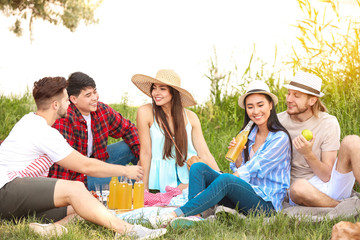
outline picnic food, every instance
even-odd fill
[[[302,132],[303,137],[304,136],[307,141],[308,141],[312,140],[313,136],[313,133],[309,130],[308,129],[304,129]]]
[[[95,191],[90,191],[90,192],[92,195],[93,196],[97,199],[99,200],[99,196],[97,195]]]

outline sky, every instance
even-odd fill
[[[96,16],[99,20],[99,24],[86,26],[82,23],[74,33],[60,25],[56,26],[40,20],[35,21],[33,31],[34,41],[30,41],[26,23],[23,37],[17,37],[8,30],[14,20],[0,13],[0,94],[20,94],[33,87],[33,82],[47,76],[62,76],[66,78],[73,72],[81,71],[92,77],[96,82],[101,101],[108,103],[119,103],[127,95],[129,104],[137,106],[151,101],[131,83],[131,77],[135,74],[144,74],[154,77],[159,69],[172,69],[180,75],[183,87],[193,94],[196,100],[201,104],[208,100],[210,92],[210,82],[204,75],[208,73],[209,59],[214,56],[215,48],[220,70],[234,68],[234,62],[240,67],[246,67],[255,44],[257,56],[266,62],[273,62],[276,45],[279,58],[288,56],[292,45],[296,42],[296,29],[290,24],[296,24],[296,20],[303,17],[296,0],[258,0],[250,1],[228,0],[134,0],[130,1],[118,0],[104,0],[102,4],[96,11]],[[348,11],[360,10],[351,7],[355,0],[341,0],[342,8]]]

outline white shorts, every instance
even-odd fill
[[[348,173],[343,174],[338,172],[336,169],[337,162],[337,158],[336,161],[333,167],[330,180],[327,182],[323,182],[319,177],[315,176],[312,177],[309,181],[310,185],[311,184],[321,192],[336,200],[340,200],[351,197],[350,196],[355,182],[355,178],[353,173],[352,171]],[[291,199],[289,195],[289,202],[292,206],[296,205]]]

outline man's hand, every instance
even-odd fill
[[[136,165],[128,166],[130,165],[124,167],[126,168],[125,171],[126,171],[125,176],[128,178],[136,180],[141,180],[143,177],[143,168],[140,166]]]
[[[300,135],[293,139],[293,145],[297,151],[301,154],[302,154],[306,159],[308,155],[312,153],[312,149],[315,139],[315,134],[312,139],[313,140],[307,141],[304,136]]]

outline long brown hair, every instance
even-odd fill
[[[314,116],[318,118],[319,112],[326,112],[328,111],[326,107],[322,102],[319,97],[313,106],[312,104],[312,111],[314,115]]]
[[[165,137],[165,140],[163,152],[163,159],[174,158],[172,151],[174,145],[172,141],[166,132],[163,128],[162,124],[160,123],[159,119],[161,119],[165,126],[169,131],[175,139],[174,139],[177,146],[184,158],[183,159],[179,152],[175,150],[176,154],[176,161],[179,166],[184,166],[184,161],[187,157],[188,144],[187,139],[187,134],[185,126],[184,117],[184,109],[181,103],[180,93],[175,89],[167,85],[172,96],[171,105],[171,115],[173,118],[173,122],[174,132],[171,132],[166,116],[161,106],[157,106],[153,98],[152,99],[153,104],[152,105],[153,111],[157,122],[159,126],[163,129],[163,133]],[[152,93],[154,84],[152,84],[150,89],[150,93]]]

